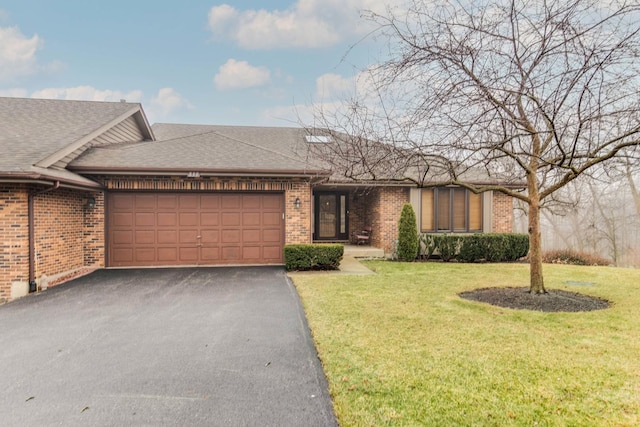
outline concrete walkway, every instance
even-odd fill
[[[342,274],[347,275],[363,275],[376,274],[364,265],[355,257],[348,255],[344,255],[338,270],[305,271],[296,271],[288,272],[289,276],[293,277],[301,275],[338,275]]]

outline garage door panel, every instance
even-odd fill
[[[262,198],[262,208],[266,210],[274,210],[281,211],[283,207],[283,203],[284,197],[273,197],[273,195],[263,195]]]
[[[140,244],[154,244],[155,242],[155,231],[153,230],[136,230],[135,233],[135,243],[139,245]]]
[[[135,202],[134,204],[136,209],[147,210],[156,210],[156,202],[157,198],[153,195],[137,194],[139,195],[135,195]]]
[[[177,263],[179,259],[178,256],[178,248],[174,247],[157,247],[157,258],[159,262],[164,262],[170,264]]]
[[[263,251],[262,255],[265,260],[273,262],[278,262],[282,260],[282,255],[283,249],[279,244],[274,246],[263,246]]]
[[[220,222],[219,217],[219,213],[217,212],[204,212],[200,214],[200,225],[203,226],[215,226],[219,225]]]
[[[117,245],[120,244],[129,245],[134,243],[133,236],[133,232],[130,230],[114,230],[112,236],[112,243]]]
[[[260,246],[244,246],[243,249],[243,260],[246,261],[257,261],[261,259],[261,255],[262,251]]]
[[[245,243],[251,243],[260,242],[262,237],[261,234],[262,234],[260,229],[249,229],[251,230],[244,229],[242,232],[242,242]]]
[[[118,263],[130,263],[135,260],[133,256],[134,252],[132,248],[114,248],[111,254],[113,262]]]
[[[191,243],[196,244],[198,240],[198,230],[196,229],[180,229],[179,234],[179,242],[180,244]]]
[[[157,210],[175,210],[178,206],[177,195],[157,195]]]
[[[222,260],[226,262],[241,262],[241,246],[227,246],[221,248],[222,256]]]
[[[221,235],[221,241],[223,244],[228,243],[240,243],[241,241],[241,231],[238,229],[233,229],[229,230],[222,230]]]
[[[221,216],[222,222],[221,220],[221,225],[224,226],[239,226],[241,222],[241,217],[239,213],[237,212],[224,212]]]
[[[261,207],[261,202],[262,196],[260,195],[244,195],[242,199],[242,208],[246,210],[259,210]]]
[[[176,227],[178,223],[177,213],[173,212],[169,213],[170,212],[157,212],[157,227]]]
[[[205,262],[215,262],[220,260],[220,249],[217,247],[202,247],[201,250],[201,259]]]
[[[135,256],[134,260],[136,264],[152,263],[156,257],[156,252],[155,248],[151,248],[137,247],[134,252]]]
[[[199,199],[200,201],[199,195],[180,195],[179,198],[179,207],[181,210],[188,209],[198,209],[199,205]]]
[[[160,244],[174,244],[178,243],[178,234],[177,230],[158,230],[157,233],[157,243]]]
[[[116,266],[188,265],[283,263],[282,249],[284,238],[284,222],[282,215],[284,208],[284,197],[282,193],[263,194],[253,193],[111,193],[108,197],[108,227],[109,265]]]
[[[202,195],[200,205],[201,209],[208,210],[212,210],[217,211],[220,207],[220,195],[214,194],[206,194]]]
[[[110,226],[115,227],[113,228],[120,227],[125,227],[130,228],[133,224],[133,213],[127,212],[128,213],[118,212],[114,212],[111,217]]]
[[[267,242],[274,243],[278,243],[282,241],[282,235],[281,230],[277,229],[266,229],[262,230],[262,241]]]
[[[220,240],[220,232],[217,230],[202,230],[200,236],[201,236],[200,240],[202,244],[214,243],[218,243]]]
[[[281,214],[280,212],[274,213],[268,213],[268,212],[262,214],[262,225],[267,226],[280,226],[281,222]]]
[[[135,225],[138,227],[150,227],[155,228],[155,212],[135,212]]]
[[[181,263],[197,264],[198,260],[198,247],[181,247],[179,250],[180,259]]]
[[[260,212],[243,212],[242,215],[242,225],[245,226],[249,226],[253,227],[256,226],[260,226],[261,220],[261,216]]]
[[[225,194],[221,196],[221,209],[232,209],[236,210],[241,208],[241,195],[237,194]]]
[[[195,212],[180,212],[179,215],[179,223],[181,227],[185,227],[196,226],[198,225],[198,214]]]
[[[128,211],[132,209],[134,205],[134,195],[130,194],[118,194],[113,196],[110,201],[110,205],[113,210],[126,210]]]

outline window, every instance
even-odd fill
[[[421,232],[477,232],[482,231],[483,224],[482,211],[482,195],[473,193],[466,189],[457,187],[437,187],[439,188],[423,189],[421,196]]]

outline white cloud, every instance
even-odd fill
[[[166,116],[176,111],[183,109],[194,109],[193,105],[190,104],[188,100],[175,90],[172,88],[161,88],[156,96],[151,99],[150,107],[152,111],[156,112],[157,111],[159,115]]]
[[[351,37],[364,34],[370,28],[360,15],[365,9],[380,12],[400,0],[299,0],[287,10],[248,10],[240,11],[229,5],[225,4],[211,8],[209,14],[209,27],[215,38],[228,38],[238,43],[241,47],[249,49],[296,48],[314,48],[331,46]]]
[[[36,51],[41,48],[43,43],[38,35],[34,35],[30,38],[26,37],[17,27],[0,27],[0,79],[10,79],[21,76],[32,74],[37,70]]]
[[[238,61],[234,59],[229,59],[224,65],[220,66],[218,72],[214,77],[214,83],[217,89],[222,90],[227,90],[240,89],[263,86],[271,82],[271,72],[265,67],[259,67],[253,66],[245,61]]]
[[[316,79],[316,96],[320,99],[330,99],[338,97],[343,97],[347,94],[353,94],[355,89],[356,81],[356,77],[344,77],[340,75],[332,73],[328,73],[321,76]]]
[[[31,97],[36,98],[75,100],[102,101],[117,101],[124,99],[128,102],[141,102],[143,93],[139,90],[136,90],[128,92],[124,92],[115,90],[101,90],[88,86],[78,86],[70,88],[46,88],[32,93]]]

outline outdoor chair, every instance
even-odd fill
[[[355,240],[357,245],[371,244],[370,243],[370,239],[372,231],[372,227],[370,226],[365,226],[360,232],[355,234]]]

